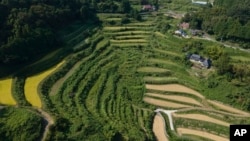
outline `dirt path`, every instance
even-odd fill
[[[205,115],[199,114],[178,114],[174,113],[173,116],[173,117],[182,118],[192,119],[197,120],[209,122],[225,126],[228,126],[228,128],[230,124],[226,122],[210,117]]]
[[[166,95],[153,93],[146,93],[146,96],[150,96],[166,99],[173,100],[177,101],[184,102],[200,106],[202,106],[202,104],[195,100],[195,99],[183,96],[170,95]]]
[[[176,103],[163,100],[160,100],[149,97],[144,97],[143,100],[144,102],[154,105],[164,107],[179,108],[191,107],[192,106],[182,104],[178,104]]]
[[[149,89],[158,90],[165,91],[176,92],[180,92],[190,94],[192,94],[203,99],[204,99],[204,96],[202,95],[198,92],[185,86],[177,84],[173,84],[159,85],[146,84],[146,88]]]
[[[229,139],[227,139],[227,138],[216,135],[202,131],[190,129],[184,128],[177,128],[177,131],[179,135],[185,134],[194,135],[210,139],[216,141],[229,141]]]
[[[46,138],[49,131],[50,126],[54,124],[54,120],[53,119],[48,113],[43,110],[39,108],[40,109],[36,109],[47,122],[47,124],[44,131],[41,141],[45,141]]]
[[[160,113],[157,113],[155,116],[153,124],[153,131],[156,137],[157,141],[169,141],[167,137],[166,131],[165,128],[165,123],[164,119],[161,115]]]
[[[232,113],[236,113],[248,116],[250,116],[250,113],[245,112],[235,108],[228,106],[218,102],[210,100],[207,100],[207,102],[219,108],[219,109],[227,111]]]

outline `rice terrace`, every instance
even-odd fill
[[[229,126],[235,124],[250,124],[250,52],[248,32],[242,37],[236,31],[248,30],[249,21],[242,19],[237,23],[231,23],[239,26],[232,32],[225,28],[222,33],[223,18],[218,17],[220,25],[213,27],[210,22],[206,21],[207,13],[218,15],[229,6],[222,0],[209,1],[177,0],[127,0],[89,1],[81,2],[76,0],[61,2],[53,0],[53,2],[42,1],[17,3],[13,4],[8,2],[0,1],[0,11],[5,11],[1,20],[6,22],[6,28],[0,38],[0,69],[0,140],[13,141],[44,141],[65,140],[76,141],[83,140],[90,141],[94,140],[101,141],[129,141],[229,141]],[[21,24],[29,21],[35,21],[35,23]],[[18,18],[16,22],[12,17]],[[230,0],[233,5],[238,5]],[[8,32],[8,28],[14,29]]]

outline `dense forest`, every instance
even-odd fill
[[[1,0],[0,5],[0,65],[14,65],[29,62],[38,56],[46,53],[56,48],[61,47],[63,42],[60,38],[56,33],[63,27],[77,20],[84,22],[88,20],[96,21],[95,12],[111,12],[128,13],[131,9],[130,4],[128,0],[120,0],[114,1],[110,0],[106,1],[98,0],[33,0]]]
[[[250,1],[244,0],[232,1],[234,0],[216,0],[214,6],[212,7],[207,7],[202,10],[202,11],[191,13],[186,14],[184,18],[183,17],[183,21],[192,23],[191,24],[192,29],[193,28],[200,29],[204,30],[210,34],[214,34],[215,35],[217,40],[223,41],[226,40],[231,40],[229,41],[240,43],[241,47],[246,48],[250,48],[249,42],[248,42],[250,38]]]

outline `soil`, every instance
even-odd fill
[[[161,98],[166,99],[173,100],[177,101],[184,102],[200,106],[202,106],[202,104],[195,100],[195,99],[183,96],[168,95],[157,94],[153,93],[148,93],[145,95],[150,96],[152,96]]]
[[[190,129],[184,128],[177,128],[177,131],[179,135],[186,134],[194,135],[199,136],[210,139],[216,141],[229,141],[229,139],[227,139],[227,138],[216,135],[202,131]]]
[[[157,141],[169,141],[166,135],[165,126],[165,122],[161,115],[158,114],[156,115],[155,116],[153,124],[153,131],[156,137]]]
[[[229,123],[213,118],[205,115],[199,114],[178,114],[174,113],[173,116],[179,118],[185,118],[197,120],[209,122],[225,126],[228,126],[229,128],[230,124]]]
[[[160,100],[149,97],[144,97],[143,101],[150,104],[163,107],[179,108],[191,107],[192,106],[182,104],[178,104],[173,102],[169,102],[165,100]]]
[[[185,93],[192,94],[203,99],[205,97],[198,92],[185,86],[178,84],[172,84],[160,85],[156,85],[146,84],[146,88],[148,89],[152,89],[165,91],[176,92],[181,92]]]

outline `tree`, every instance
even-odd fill
[[[123,13],[129,13],[131,9],[131,6],[129,1],[127,0],[122,0],[121,4],[120,5],[120,11]]]

